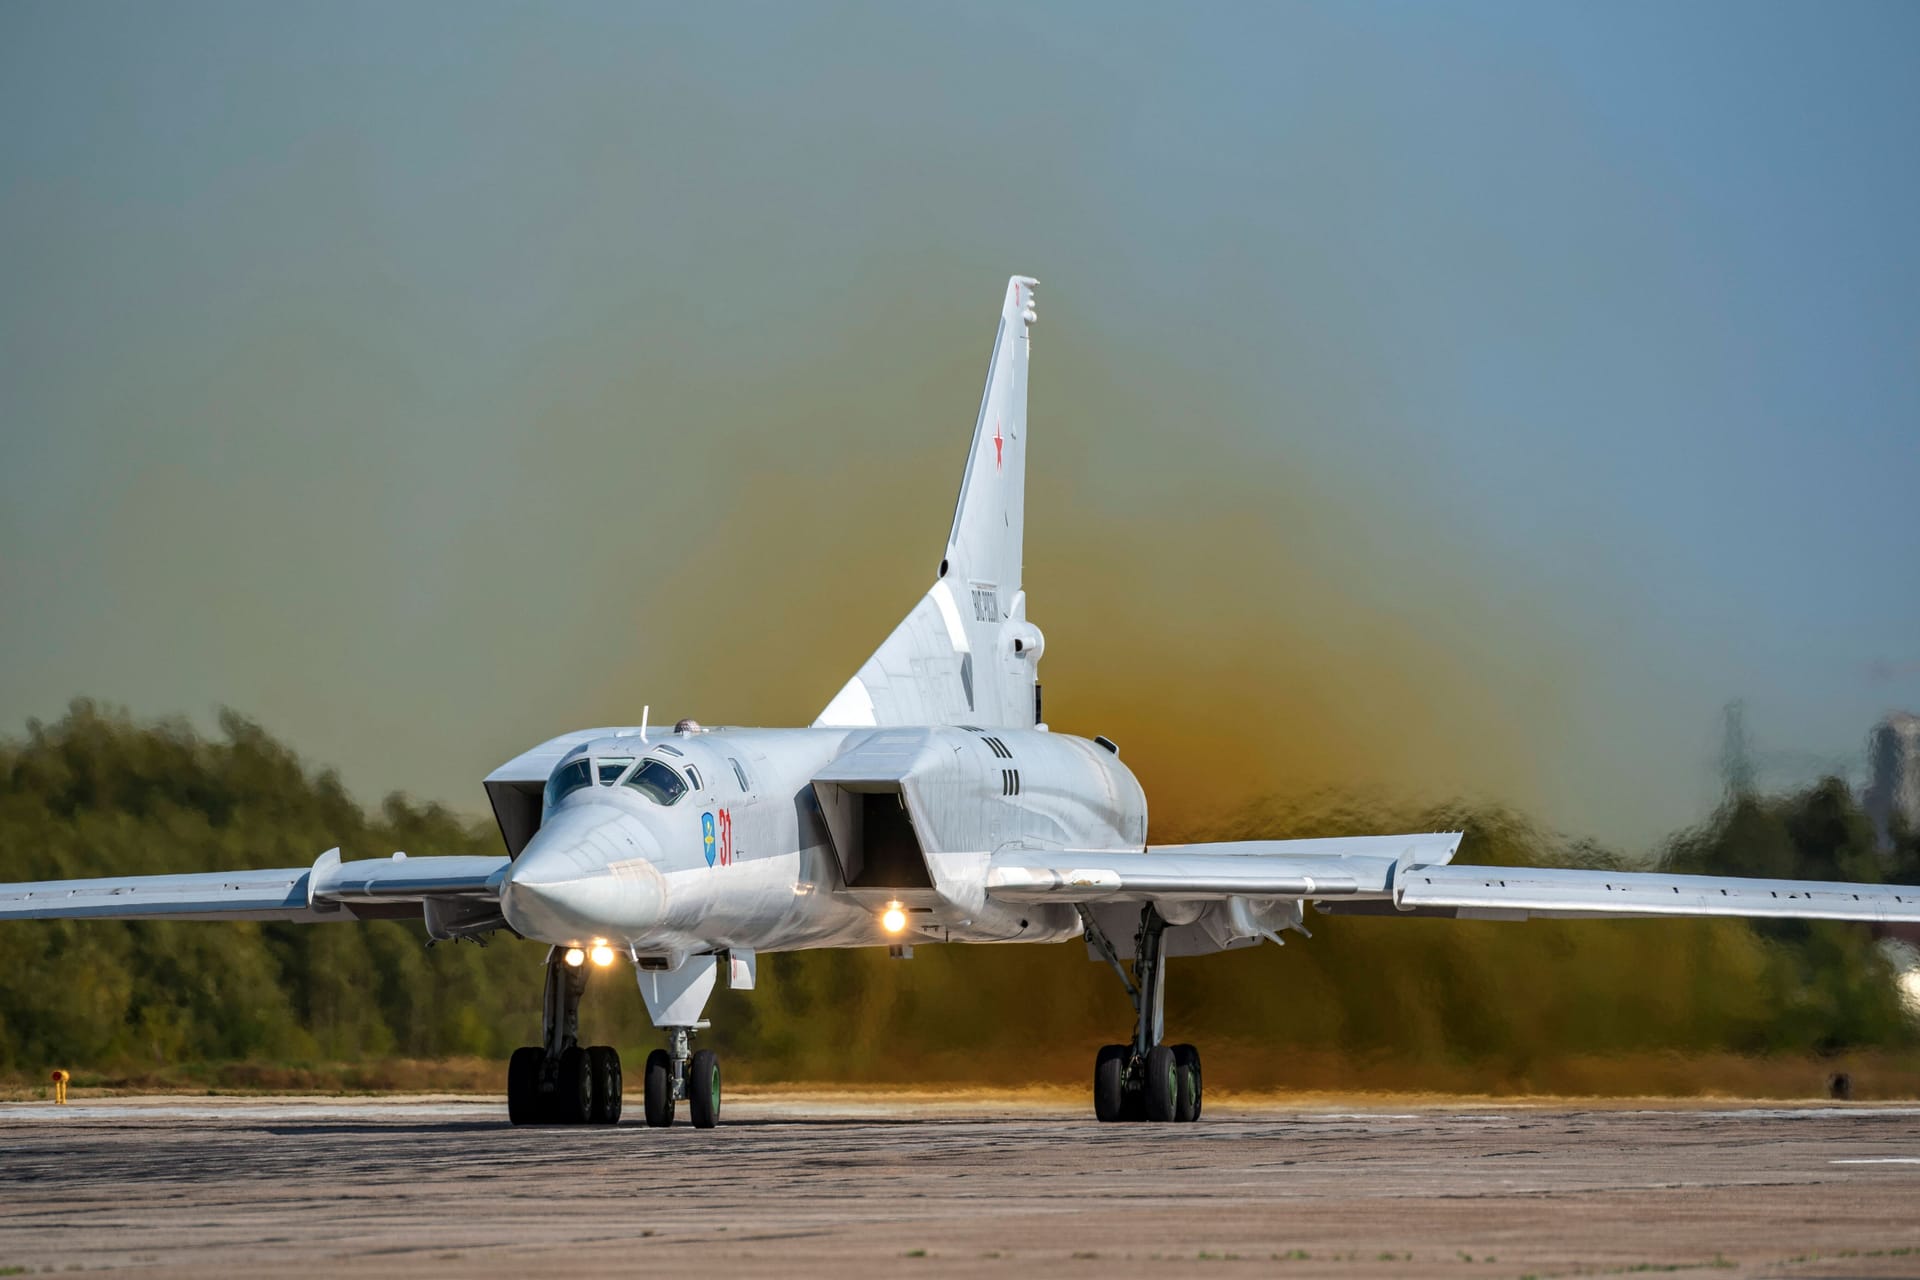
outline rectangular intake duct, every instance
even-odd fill
[[[927,738],[922,729],[874,732],[828,765],[813,781],[813,790],[822,810],[845,887],[856,890],[927,890],[933,888],[922,835],[916,828],[910,792]]]

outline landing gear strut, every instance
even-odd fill
[[[1087,939],[1120,977],[1136,1010],[1133,1043],[1104,1045],[1096,1057],[1093,1087],[1094,1112],[1100,1121],[1192,1121],[1200,1118],[1202,1093],[1199,1051],[1191,1044],[1164,1045],[1165,921],[1150,902],[1142,907],[1131,974],[1088,908],[1078,907]]]
[[[713,1128],[718,1121],[721,1103],[721,1077],[717,1054],[710,1050],[691,1051],[690,1043],[693,1032],[707,1024],[669,1027],[670,1048],[653,1050],[647,1059],[645,1075],[645,1115],[648,1126],[665,1127],[673,1124],[677,1101],[687,1101],[692,1122],[695,1128]]]
[[[589,976],[585,965],[567,966],[558,947],[548,957],[543,1009],[543,1045],[517,1048],[510,1058],[507,1086],[509,1117],[512,1124],[616,1124],[622,1113],[623,1080],[619,1055],[609,1046],[582,1047],[578,1041],[578,1006]]]

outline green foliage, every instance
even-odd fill
[[[502,1055],[538,1029],[539,953],[529,945],[426,948],[419,925],[396,922],[307,926],[243,923],[59,921],[0,925],[0,1067],[37,1067],[48,1062],[159,1064],[211,1059],[352,1059],[370,1056]],[[498,836],[439,807],[389,798],[375,819],[355,805],[332,773],[314,774],[257,726],[230,712],[221,717],[222,740],[206,741],[181,724],[137,725],[81,700],[57,725],[31,724],[26,740],[0,746],[0,880],[23,880],[303,865],[337,844],[346,857],[383,856],[398,849],[434,854],[497,852]]]
[[[1627,1052],[1756,1053],[1909,1045],[1915,1040],[1866,929],[1839,925],[1747,927],[1736,921],[1533,922],[1525,924],[1310,917],[1315,939],[1175,962],[1167,1013],[1173,1035],[1211,1045],[1231,1044],[1273,1067],[1310,1055],[1353,1064],[1389,1060],[1470,1069],[1485,1078],[1518,1083],[1559,1057]],[[427,949],[418,923],[294,925],[106,922],[28,922],[0,926],[0,1068],[235,1060],[295,1061],[476,1056],[498,1059],[538,1034],[541,947],[513,940]],[[333,773],[314,773],[256,725],[229,712],[212,741],[178,723],[140,724],[77,701],[63,720],[0,746],[0,881],[302,865],[336,844],[346,857],[497,852],[497,833],[443,809],[390,796],[372,816],[352,802]],[[763,957],[760,991],[715,995],[713,1046],[736,1054],[736,1079],[1078,1081],[1096,1045],[1122,1036],[1130,1013],[1117,982],[1076,943],[1059,947],[921,947],[912,962],[889,961],[879,949]],[[1920,840],[1906,833],[1884,860],[1845,786],[1831,780],[1790,796],[1741,799],[1672,843],[1666,862],[1677,870],[1833,879],[1920,881]],[[1219,828],[1156,838],[1240,838],[1439,828],[1466,830],[1462,860],[1495,864],[1625,865],[1607,849],[1549,839],[1515,814],[1490,808],[1412,812],[1377,803],[1308,809],[1255,806]],[[656,1040],[625,972],[593,982],[582,1017],[593,1038],[638,1048]]]
[[[1889,857],[1876,850],[1872,826],[1841,779],[1828,777],[1801,791],[1779,796],[1742,795],[1731,798],[1704,827],[1675,837],[1664,861],[1670,870],[1695,873],[1874,883],[1918,883],[1914,843],[1904,840]],[[1826,1049],[1909,1042],[1913,1031],[1901,1012],[1886,966],[1869,929],[1844,924],[1787,920],[1754,924],[1751,932],[1766,945],[1767,965],[1760,977],[1773,1016],[1739,1047],[1769,1049],[1798,1046]]]

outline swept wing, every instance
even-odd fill
[[[1575,869],[1460,866],[1449,863],[1461,837],[1459,833],[1158,846],[1134,851],[1002,851],[988,864],[988,894],[1004,901],[1081,903],[1242,898],[1313,899],[1323,913],[1493,919],[1706,916],[1920,922],[1920,887]]]
[[[1079,902],[1240,897],[1320,898],[1389,893],[1398,869],[1418,863],[1443,864],[1451,858],[1461,838],[1460,832],[1427,834],[1152,846],[1143,851],[1116,850],[1002,851],[989,862],[987,888],[991,896],[1009,902]]]
[[[498,887],[510,862],[504,857],[449,856],[341,861],[337,850],[328,850],[311,867],[84,879],[0,884],[0,919],[120,918],[125,919],[232,920],[318,922],[417,913],[429,902],[483,905],[498,899]]]
[[[1565,869],[1447,866],[1413,868],[1397,882],[1392,902],[1397,910],[1472,919],[1703,916],[1848,920],[1872,922],[1920,922],[1920,888],[1907,886]]]

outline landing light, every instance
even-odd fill
[[[591,956],[593,963],[598,967],[606,967],[613,963],[615,956],[613,949],[604,942],[598,942],[592,947]]]
[[[907,923],[907,915],[898,903],[888,905],[881,917],[881,923],[884,930],[891,934],[899,934],[905,930]]]
[[[585,952],[577,947],[567,949],[564,955],[565,963],[570,967],[579,967],[586,958]]]

